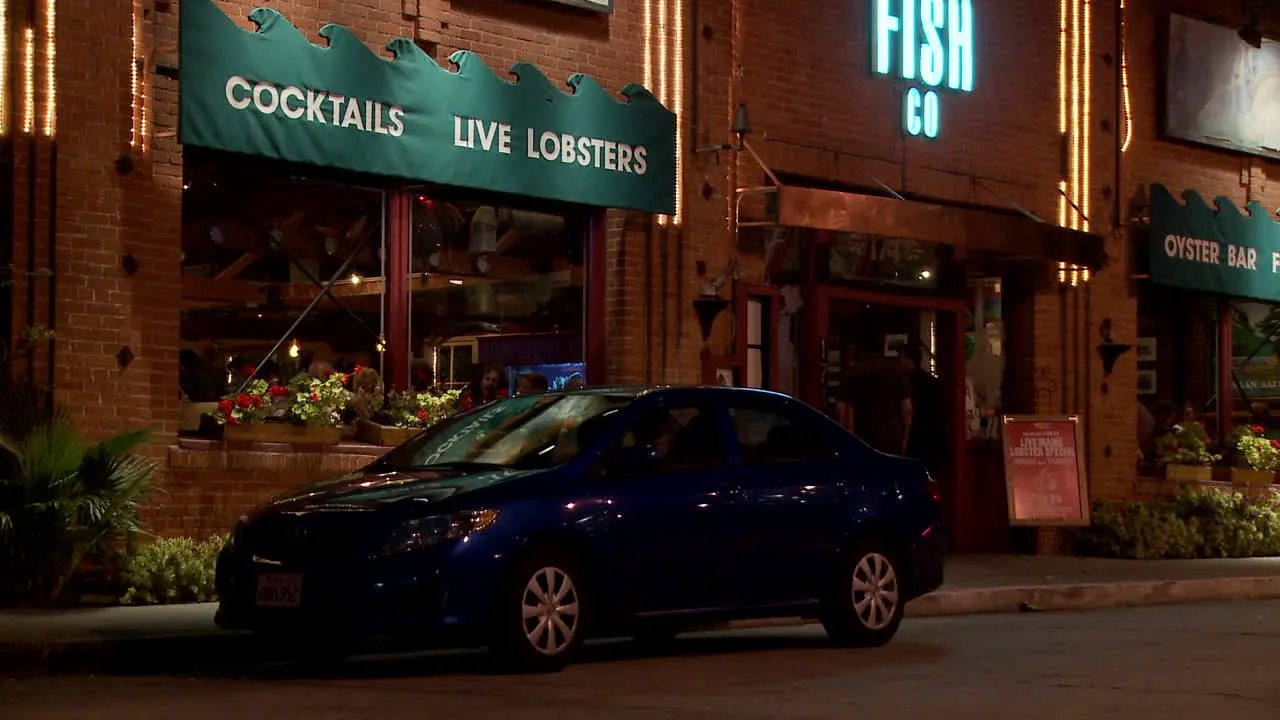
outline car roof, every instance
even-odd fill
[[[554,391],[545,394],[555,396],[562,396],[578,394],[618,395],[636,397],[648,395],[663,395],[668,393],[691,394],[713,393],[769,396],[778,398],[789,399],[789,395],[773,391],[751,388],[730,387],[710,385],[603,385],[601,386],[589,386],[569,391]]]

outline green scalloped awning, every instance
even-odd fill
[[[586,204],[672,214],[675,206],[676,117],[639,84],[624,87],[625,99],[612,97],[587,75],[573,74],[561,90],[533,66],[522,62],[511,68],[512,81],[499,77],[475,54],[461,50],[450,58],[457,71],[443,68],[406,38],[387,44],[393,58],[379,57],[345,27],[330,24],[319,31],[328,46],[314,45],[279,13],[262,7],[249,14],[258,31],[239,28],[212,0],[182,0],[181,10],[179,138],[184,144],[398,178]]]
[[[1228,198],[1218,197],[1211,208],[1197,192],[1188,189],[1182,193],[1184,203],[1178,200],[1162,185],[1152,183],[1150,193],[1150,231],[1148,253],[1152,280],[1165,285],[1237,297],[1276,301],[1280,301],[1280,224],[1260,202],[1249,202],[1244,213]]]

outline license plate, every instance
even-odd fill
[[[256,602],[258,607],[281,608],[295,608],[300,605],[302,580],[302,575],[270,574],[258,575]]]

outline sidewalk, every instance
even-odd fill
[[[1280,558],[1228,560],[1138,561],[1022,556],[959,556],[948,559],[946,585],[939,591],[910,603],[906,615],[913,617],[1050,610],[1064,611],[1156,604],[1280,598]],[[234,658],[254,651],[246,635],[221,631],[213,625],[214,604],[151,607],[120,607],[49,611],[0,611],[0,676],[72,668],[91,673],[98,664],[105,668],[124,655],[145,654],[152,658],[175,657]]]

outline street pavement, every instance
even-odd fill
[[[153,664],[119,663],[94,676],[67,675],[0,681],[0,718],[7,720],[56,720],[266,717],[322,719],[431,718],[611,719],[656,718],[671,720],[859,717],[862,712],[895,719],[1089,718],[1161,719],[1186,716],[1223,720],[1280,718],[1280,655],[1280,601],[1189,604],[1071,613],[1038,612],[907,619],[894,643],[882,649],[853,651],[830,648],[818,627],[791,627],[681,637],[667,654],[646,654],[627,642],[590,646],[584,661],[556,675],[510,676],[492,674],[483,654],[445,653],[357,660],[318,674],[304,674],[290,666],[240,659],[230,664],[187,656]]]

